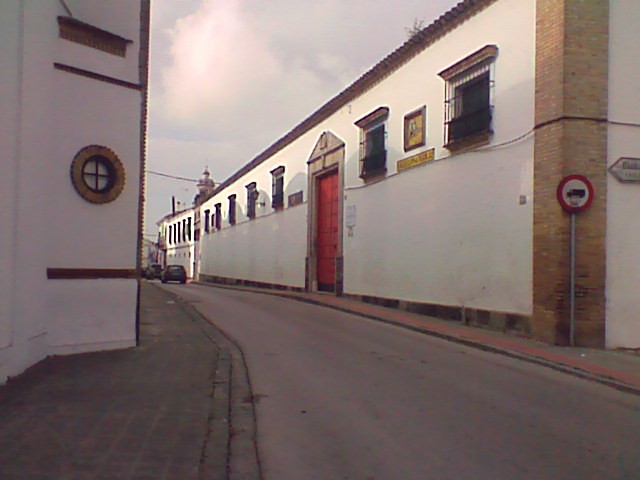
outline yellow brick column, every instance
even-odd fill
[[[533,293],[533,332],[535,337],[550,343],[567,345],[569,336],[569,216],[562,211],[556,200],[556,188],[562,177],[571,174],[584,174],[594,185],[595,199],[590,209],[578,215],[576,223],[577,250],[576,255],[576,322],[575,339],[577,345],[603,347],[605,342],[606,190],[608,62],[609,0],[537,0],[536,36],[535,121],[536,125],[534,155]]]

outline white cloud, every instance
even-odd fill
[[[254,33],[247,18],[240,9],[240,0],[208,0],[194,13],[178,20],[171,32],[172,43],[171,48],[172,64],[165,69],[163,78],[166,114],[183,121],[209,113],[213,109],[232,109],[234,100],[250,93],[258,82],[270,81],[282,71],[277,59]]]
[[[276,0],[154,0],[152,23],[149,168],[188,177],[199,176],[207,162],[217,180],[223,180],[292,128],[407,39],[404,27],[411,27],[415,18],[426,18],[426,23],[455,4],[456,0],[320,0],[312,1]],[[149,180],[148,198],[150,214],[165,208],[171,183],[156,178]],[[185,186],[176,181],[175,188],[183,191]]]

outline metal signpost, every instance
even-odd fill
[[[588,179],[581,175],[569,175],[561,180],[557,188],[557,198],[561,206],[566,212],[570,213],[570,346],[575,346],[575,245],[576,241],[575,234],[575,215],[588,209],[593,201],[594,195],[594,190],[592,185]]]

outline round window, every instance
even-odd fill
[[[71,166],[71,180],[78,194],[86,200],[93,203],[107,203],[116,199],[123,190],[125,178],[123,165],[114,152],[103,146],[93,145],[81,149],[75,156]]]
[[[111,164],[108,159],[100,155],[94,155],[85,161],[82,171],[83,180],[89,189],[98,193],[103,193],[109,189],[113,183],[114,177],[114,173]]]

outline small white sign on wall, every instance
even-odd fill
[[[350,228],[355,226],[356,224],[356,207],[355,205],[351,205],[346,207],[346,227]]]
[[[609,172],[619,181],[623,183],[640,183],[640,158],[623,158],[618,159],[609,169]]]

